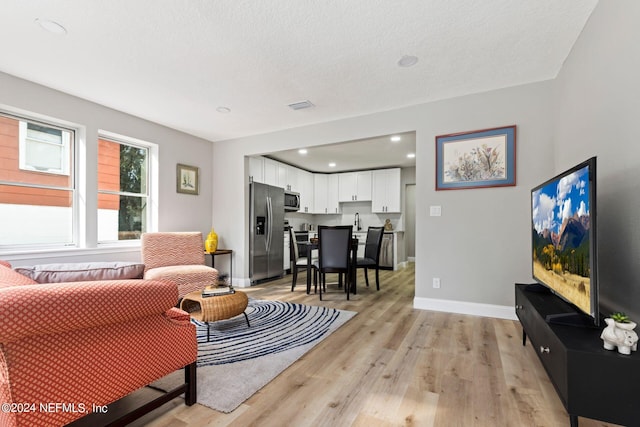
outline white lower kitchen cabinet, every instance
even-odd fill
[[[384,232],[381,248],[379,263],[380,267],[387,269],[398,270],[401,265],[406,261],[404,247],[404,232],[400,231]],[[354,236],[358,238],[359,243],[358,248],[358,257],[364,257],[364,252],[367,232],[354,232]]]
[[[283,265],[283,270],[284,268],[285,272],[291,268],[290,263],[290,238],[289,231],[285,229],[284,240]]]

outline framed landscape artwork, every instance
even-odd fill
[[[500,186],[516,186],[516,125],[504,127],[487,129],[468,132],[436,136],[436,190],[446,190],[493,187]]]
[[[177,164],[177,192],[180,193],[198,195],[199,193],[199,168],[182,164]]]

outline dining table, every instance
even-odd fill
[[[347,292],[347,299],[349,299],[349,295],[352,291],[355,296],[356,292],[356,281],[357,261],[358,239],[354,237],[351,240],[350,250],[351,260],[348,277],[345,284],[345,292]],[[310,294],[311,286],[311,276],[313,268],[312,255],[312,251],[319,248],[319,243],[316,239],[315,241],[297,242],[300,246],[305,246],[307,249],[307,264],[306,268],[307,282],[307,294]],[[349,288],[347,291],[347,282]]]

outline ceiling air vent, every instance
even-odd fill
[[[310,101],[306,100],[298,102],[287,105],[292,109],[295,110],[299,110],[313,107],[314,106]]]

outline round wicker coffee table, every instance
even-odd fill
[[[203,297],[201,291],[193,291],[184,296],[179,307],[188,313],[194,319],[207,323],[207,341],[209,341],[209,322],[212,322],[231,318],[241,314],[244,314],[248,327],[250,325],[249,320],[245,310],[248,304],[248,297],[244,292],[236,291],[232,294]]]

